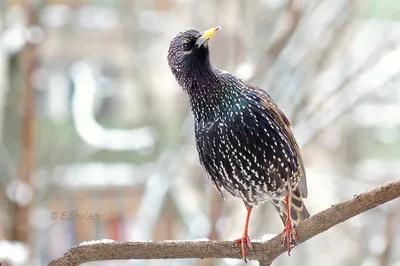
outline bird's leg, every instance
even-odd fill
[[[252,253],[253,253],[253,248],[252,244],[248,235],[248,228],[252,207],[248,206],[246,206],[247,210],[247,216],[243,234],[242,238],[241,238],[234,240],[233,245],[234,246],[239,243],[241,244],[242,254],[243,260],[247,263],[246,255],[245,244],[245,242]]]
[[[290,195],[286,195],[285,198],[286,207],[287,211],[287,216],[284,230],[281,237],[283,245],[285,242],[287,246],[288,255],[290,256],[291,249],[291,245],[292,239],[295,243],[297,241],[296,234],[294,228],[292,224],[290,208],[290,202],[291,198]]]

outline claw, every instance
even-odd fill
[[[242,255],[243,259],[247,264],[246,252],[245,247],[245,243],[251,252],[254,254],[253,250],[253,246],[250,239],[248,235],[248,229],[249,221],[252,209],[252,207],[247,207],[247,214],[245,226],[243,236],[244,237],[234,240],[232,246],[235,247],[235,245],[240,243],[241,245]]]
[[[282,245],[283,247],[286,243],[288,254],[290,257],[291,249],[291,248],[297,244],[297,239],[295,230],[290,224],[290,230],[288,226],[286,226],[281,236]]]
[[[238,245],[240,242],[241,246],[243,260],[247,263],[246,253],[245,244],[246,244],[250,251],[254,254],[253,250],[253,246],[250,239],[248,235],[243,235],[243,237],[238,239],[234,240],[232,246],[235,247],[237,243]]]

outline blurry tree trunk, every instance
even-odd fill
[[[18,177],[19,181],[16,189],[16,193],[19,186],[23,186],[26,185],[28,189],[31,189],[31,177],[33,172],[34,160],[34,116],[35,108],[34,104],[35,100],[35,95],[34,88],[32,84],[32,78],[36,61],[36,50],[34,45],[28,41],[20,54],[20,66],[21,64],[24,79],[23,83],[24,89],[21,134],[21,149],[18,168]],[[29,245],[30,241],[30,212],[32,201],[31,199],[23,204],[16,198],[20,196],[15,193],[16,197],[11,202],[11,231],[10,239],[16,241],[22,242]],[[27,24],[28,30],[34,23],[34,14],[29,0],[24,1],[28,23]]]
[[[398,204],[386,214],[385,235],[385,247],[379,257],[379,266],[390,266],[391,264],[391,252],[394,245],[394,242],[396,234],[396,230],[400,220],[399,221],[400,216],[398,212],[395,211],[395,209],[399,209],[400,205],[400,204]]]

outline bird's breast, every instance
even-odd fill
[[[286,180],[298,170],[296,164],[291,162],[290,148],[287,141],[282,138],[273,126],[268,126],[269,122],[246,108],[241,108],[233,111],[226,112],[213,119],[208,120],[200,120],[196,122],[196,141],[201,163],[206,172],[216,186],[223,188],[235,196],[241,198],[250,205],[264,201],[270,198],[279,197],[284,193]]]

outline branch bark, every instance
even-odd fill
[[[164,241],[158,242],[144,241],[142,242],[119,242],[103,243],[88,245],[82,245],[73,247],[63,256],[50,262],[49,266],[78,265],[85,262],[107,260],[150,259],[205,258],[241,258],[241,252],[239,248],[233,248],[230,241]],[[334,226],[368,210],[400,197],[400,178],[358,195],[355,195],[353,198],[333,206],[313,216],[306,221],[300,223],[296,230],[299,244],[329,229]],[[253,241],[254,250],[254,254],[249,254],[249,259],[260,261],[261,265],[267,265],[271,264],[273,260],[286,251],[285,247],[281,246],[280,235],[266,242]]]

